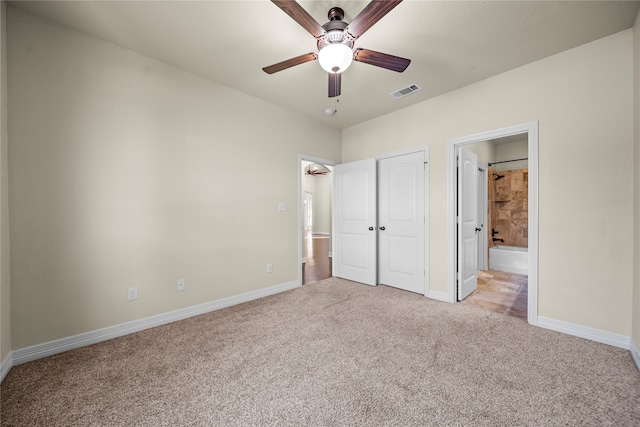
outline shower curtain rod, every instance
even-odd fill
[[[497,164],[511,162],[517,161],[528,160],[528,158],[522,158],[520,159],[516,159],[503,161],[493,162],[488,163],[488,166],[493,166],[491,165]]]

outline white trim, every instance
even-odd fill
[[[478,219],[483,225],[481,232],[479,234],[479,257],[478,268],[481,270],[488,270],[489,268],[488,254],[489,250],[488,243],[488,230],[487,232],[488,220],[488,165],[484,164],[478,164],[478,169],[479,173],[478,179],[482,181],[478,187],[479,195],[478,199],[482,207],[479,212],[480,216]]]
[[[528,275],[528,322],[533,325],[538,325],[538,253],[539,243],[538,220],[538,202],[539,198],[538,189],[539,177],[538,154],[538,122],[533,122],[528,124],[528,188],[528,234],[529,238],[528,243],[529,262]]]
[[[429,290],[425,293],[425,297],[436,300],[449,303],[451,302],[449,299],[448,295],[446,292],[431,290]]]
[[[396,151],[379,155],[375,157],[376,161],[389,158],[402,156],[404,155],[411,154],[423,151],[426,153],[426,157],[425,161],[428,162],[429,144],[424,146],[420,146]]]
[[[539,316],[537,326],[547,329],[571,335],[601,343],[629,350],[630,349],[631,341],[630,337],[593,328],[583,326],[567,322]]]
[[[0,383],[2,382],[10,370],[13,366],[13,356],[12,358],[13,353],[11,351],[8,356],[4,359],[0,365]]]
[[[298,260],[306,259],[303,256],[303,250],[302,246],[304,227],[302,204],[302,169],[301,165],[303,161],[306,161],[318,163],[325,165],[334,166],[340,163],[335,161],[309,155],[299,153],[297,157],[297,165],[298,187],[297,195],[298,227],[298,241],[297,245],[298,249]],[[298,283],[301,287],[303,279],[303,262],[298,263]],[[333,199],[334,185],[333,175],[331,179],[332,217],[334,217]],[[333,249],[333,243],[334,239],[332,239],[332,251]]]
[[[456,208],[456,159],[455,152],[458,147],[478,142],[514,135],[528,133],[528,166],[529,172],[528,191],[529,203],[528,218],[529,252],[528,301],[528,322],[533,325],[538,324],[538,187],[538,122],[536,121],[453,139],[448,141],[446,149],[447,159],[447,298],[448,302],[456,302],[455,270],[457,256],[456,249],[456,220],[455,216]]]
[[[287,291],[300,287],[298,282],[295,281],[234,296],[165,313],[77,335],[44,343],[21,349],[12,352],[12,364],[17,365],[56,354],[148,329],[235,305]]]
[[[630,351],[632,358],[636,365],[636,366],[640,372],[640,352],[638,348],[633,340],[631,340],[630,343]]]

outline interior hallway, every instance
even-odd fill
[[[303,265],[302,274],[302,285],[313,283],[329,278],[332,274],[331,259],[328,255],[330,251],[330,236],[322,234],[314,234],[310,231],[305,231],[304,243],[306,250],[306,261]]]
[[[528,276],[524,275],[493,270],[485,271],[480,270],[478,274],[478,289],[461,302],[464,304],[471,305],[498,313],[521,318],[527,320]]]

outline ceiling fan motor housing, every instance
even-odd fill
[[[322,36],[318,38],[317,46],[319,50],[329,44],[343,44],[352,49],[355,39],[348,34],[348,32],[344,31],[348,24],[342,20],[344,16],[344,12],[340,7],[335,7],[330,9],[328,15],[329,21],[322,26],[326,33]]]

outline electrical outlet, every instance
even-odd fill
[[[138,288],[136,287],[131,287],[133,288],[128,288],[128,299],[129,301],[136,300],[138,297]]]
[[[184,291],[185,289],[185,279],[178,279],[177,282],[177,291]]]
[[[267,263],[267,273],[272,273],[273,271],[273,265],[269,263],[268,265]]]

